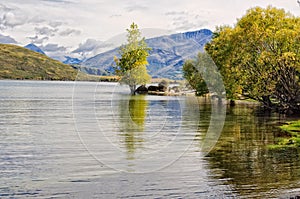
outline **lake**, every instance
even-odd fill
[[[220,106],[202,98],[179,96],[128,96],[129,89],[116,83],[39,81],[7,81],[1,80],[0,88],[0,198],[292,198],[300,195],[300,150],[294,148],[283,150],[270,150],[267,146],[274,143],[277,135],[281,133],[278,127],[283,122],[298,118],[286,118],[277,114],[260,114],[258,105],[246,103],[232,107]]]

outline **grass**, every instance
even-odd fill
[[[279,127],[288,134],[286,136],[277,138],[276,142],[277,143],[273,145],[269,145],[270,150],[271,149],[274,149],[290,147],[300,147],[300,120],[298,121],[289,122],[286,124]]]
[[[78,72],[78,74],[76,78],[76,81],[85,81],[102,82],[118,82],[120,79],[120,77],[116,76],[104,76],[90,75],[82,72]]]
[[[280,127],[281,129],[290,133],[293,135],[299,135],[300,131],[300,120],[298,121],[290,122],[287,124]]]
[[[78,71],[69,65],[63,64],[46,56],[28,49],[14,45],[4,44],[0,44],[0,79],[17,79],[24,80],[22,79],[35,80],[75,80]]]

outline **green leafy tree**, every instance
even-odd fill
[[[196,59],[194,60],[187,60],[184,65],[183,68],[183,72],[184,76],[187,80],[189,82],[190,86],[196,90],[196,95],[200,95],[200,96],[208,93],[212,94],[218,97],[220,103],[222,101],[221,100],[225,94],[225,89],[223,83],[222,78],[215,64],[211,58],[208,54],[204,52],[205,53],[199,53]]]
[[[247,95],[248,97],[261,102],[268,108],[286,112],[295,111],[299,111],[300,93],[299,75],[300,73],[300,18],[294,16],[286,12],[282,9],[278,9],[270,6],[265,9],[258,7],[248,10],[245,16],[238,20],[236,24],[233,28],[225,26],[218,28],[212,41],[206,45],[206,50],[218,67],[223,77],[228,97],[233,99],[237,96],[241,94]]]
[[[127,44],[121,46],[119,50],[120,58],[115,57],[115,62],[117,66],[115,71],[117,75],[121,77],[121,81],[119,82],[129,85],[131,92],[131,94],[135,94],[136,86],[145,84],[149,82],[151,78],[147,71],[146,67],[148,63],[147,60],[149,53],[150,48],[147,45],[144,38],[141,38],[141,34],[136,23],[132,23],[127,31],[128,32],[127,37]]]
[[[197,64],[196,60],[188,60],[184,63],[183,68],[183,74],[184,78],[188,81],[189,85],[194,89],[195,89],[196,95],[201,96],[208,93],[208,89],[205,82],[202,77],[196,66]]]

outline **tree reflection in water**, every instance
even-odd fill
[[[300,150],[295,148],[275,150],[270,150],[267,145],[274,144],[279,130],[278,126],[280,121],[278,115],[264,116],[266,115],[259,115],[254,111],[257,107],[242,106],[238,106],[233,108],[228,109],[225,125],[221,136],[216,146],[210,153],[208,159],[210,163],[209,166],[212,172],[212,175],[229,183],[241,196],[266,197],[278,197],[284,189],[297,189],[300,176],[300,157],[299,159]]]
[[[122,135],[124,139],[124,143],[127,151],[128,159],[134,159],[134,154],[136,149],[143,146],[142,145],[143,141],[142,134],[144,130],[145,126],[145,119],[147,115],[147,113],[148,101],[146,100],[144,95],[140,95],[136,96],[132,96],[128,99],[121,100],[119,108],[120,112],[120,122]]]

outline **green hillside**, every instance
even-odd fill
[[[68,65],[63,64],[46,56],[36,52],[29,50],[25,48],[14,45],[0,44],[0,79],[19,79],[42,80],[74,80],[77,74],[77,70]]]

